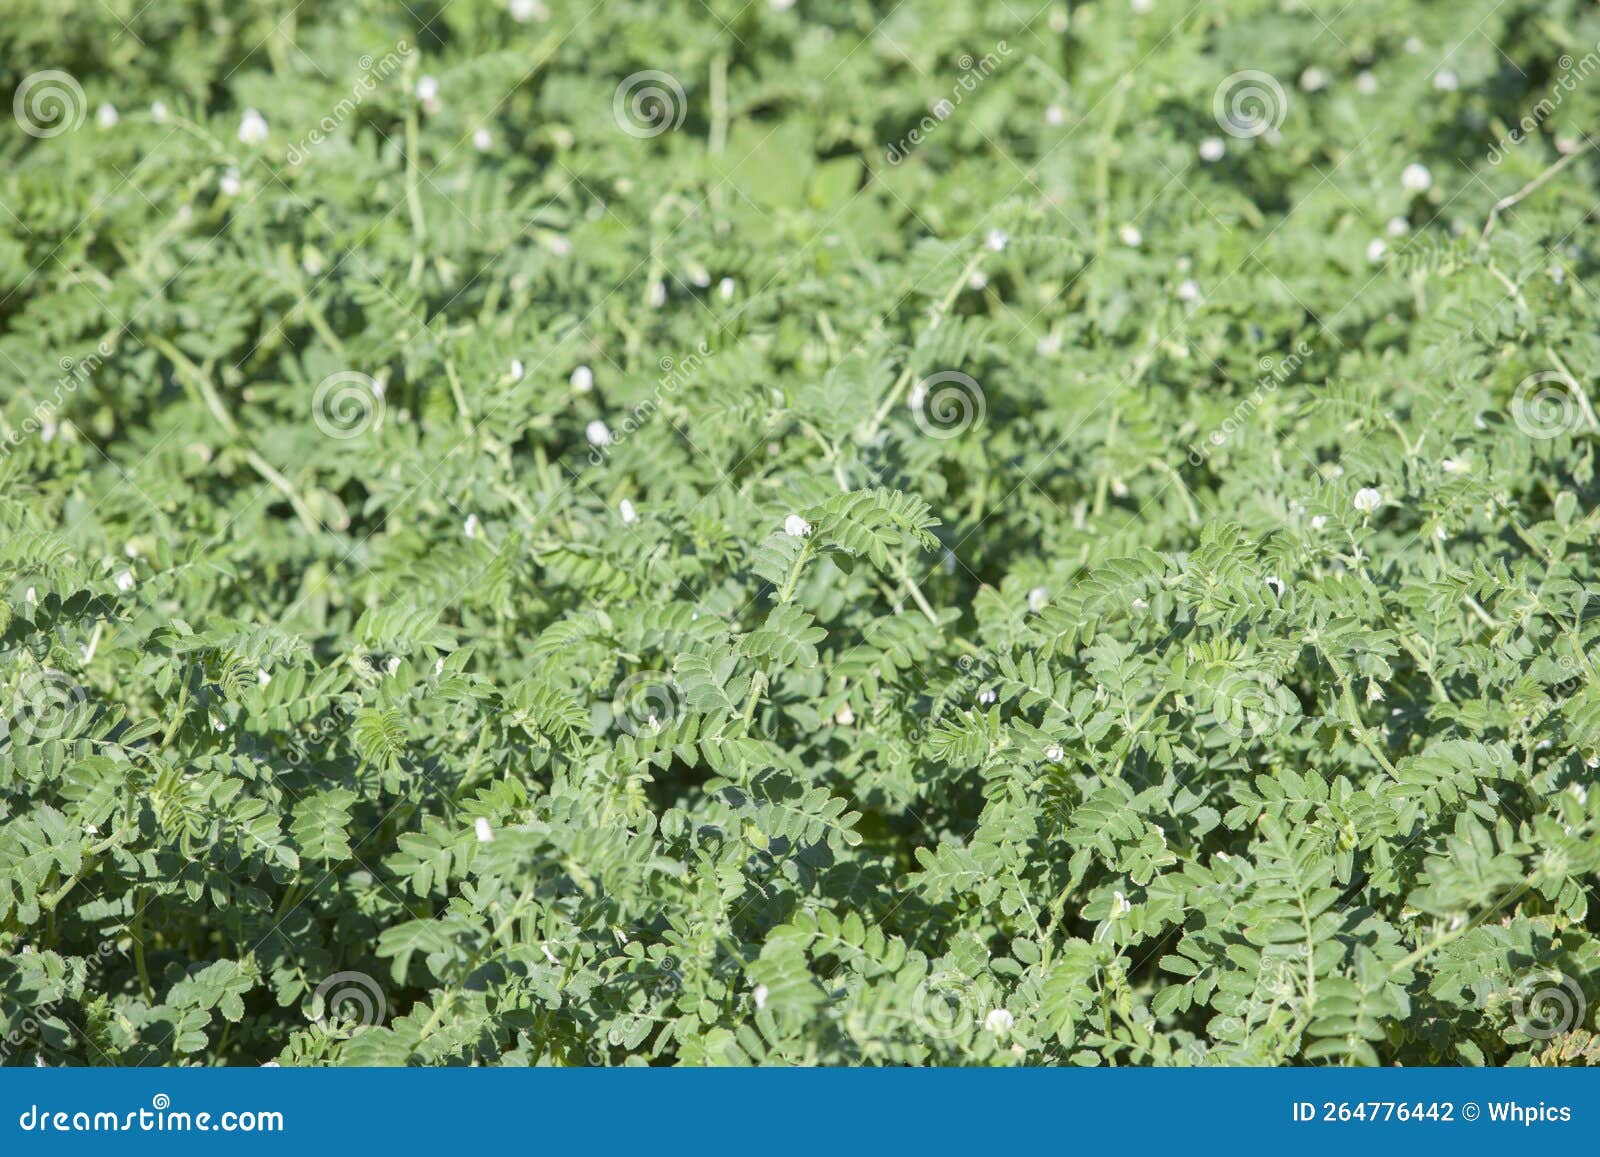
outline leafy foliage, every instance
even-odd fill
[[[0,29],[5,92],[59,69],[82,90],[63,132],[0,132],[0,968],[0,1054],[19,1064],[1563,1064],[1595,1061],[1600,1001],[1600,685],[1600,433],[1587,392],[1597,360],[1592,142],[1600,80],[1578,78],[1600,16],[1575,0],[1355,0],[1336,14],[1276,3],[1051,5],[1028,16],[988,3],[510,3],[281,5],[21,0]],[[1217,120],[1216,96],[1252,68],[1277,79],[1276,124],[1259,133]],[[648,71],[665,105],[665,121],[636,122],[627,87]]]

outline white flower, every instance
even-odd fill
[[[1381,261],[1387,253],[1387,243],[1381,239],[1372,239],[1366,247],[1366,257],[1369,262],[1375,263]]]
[[[1038,613],[1044,609],[1048,600],[1048,589],[1039,585],[1028,592],[1027,601],[1029,612]]]
[[[511,0],[508,6],[509,12],[513,19],[520,23],[526,23],[536,20],[543,20],[547,18],[548,12],[541,0]]]
[[[756,986],[752,992],[753,999],[758,1010],[763,1009],[769,996],[769,988],[763,984]]]
[[[1364,514],[1371,514],[1383,504],[1383,496],[1380,490],[1370,487],[1363,487],[1357,491],[1352,500],[1355,508]]]
[[[612,441],[612,436],[610,430],[604,422],[597,419],[587,424],[586,431],[586,437],[590,444],[597,446],[609,445]]]
[[[1456,91],[1459,87],[1459,77],[1453,70],[1446,68],[1441,68],[1434,76],[1433,84],[1436,89],[1442,91]]]
[[[1123,244],[1132,248],[1138,248],[1142,243],[1142,234],[1140,230],[1131,224],[1124,224],[1119,230],[1119,237]]]
[[[1315,515],[1310,521],[1311,528],[1316,531],[1321,531],[1326,525],[1327,521],[1327,517],[1323,515]]]
[[[237,135],[240,142],[249,145],[259,145],[267,140],[269,133],[269,126],[262,114],[253,108],[249,108],[243,113]]]
[[[1212,136],[1204,139],[1199,145],[1198,152],[1201,159],[1206,162],[1213,163],[1219,161],[1225,156],[1226,150],[1225,142],[1219,137]]]
[[[1131,902],[1119,891],[1114,891],[1112,904],[1109,913],[1110,919],[1116,919],[1131,911]]]
[[[579,365],[572,373],[569,380],[572,388],[575,392],[584,393],[592,389],[594,384],[594,377],[592,369],[587,365]]]
[[[488,128],[479,126],[473,133],[472,140],[474,147],[480,152],[487,153],[493,148],[493,134]]]
[[[1052,762],[1058,762],[1064,758],[1064,750],[1059,744],[1052,744],[1045,749],[1045,757]]]
[[[813,527],[810,523],[798,514],[791,514],[786,517],[784,524],[784,533],[790,537],[801,538],[811,535]]]
[[[1263,582],[1274,590],[1277,596],[1281,598],[1285,589],[1285,584],[1277,575],[1269,575],[1264,578]]]
[[[1405,217],[1397,215],[1391,218],[1386,225],[1386,231],[1390,236],[1397,237],[1407,234],[1410,229],[1410,223]]]
[[[418,81],[415,88],[416,95],[419,101],[426,105],[436,103],[439,95],[439,81],[431,75],[424,75]]]
[[[769,6],[772,10],[778,12],[787,11],[793,8],[795,0],[768,0]]]
[[[218,179],[219,190],[225,195],[231,197],[237,196],[242,188],[241,178],[237,169],[229,168]]]
[[[264,1062],[258,1067],[272,1067],[274,1068],[281,1067],[279,1062],[275,1060],[271,1060]]]
[[[839,708],[835,715],[835,722],[841,726],[849,726],[853,724],[855,719],[853,712],[848,702]]]
[[[1195,301],[1200,297],[1200,291],[1197,282],[1191,279],[1186,279],[1177,286],[1177,296],[1184,301]]]
[[[388,661],[386,668],[389,675],[392,676],[397,673],[402,663],[400,656],[392,656]]]
[[[921,409],[926,397],[926,389],[924,384],[919,381],[913,385],[907,396],[906,404],[908,409],[915,411]]]
[[[1431,173],[1427,167],[1419,163],[1412,163],[1403,170],[1401,179],[1403,187],[1408,191],[1415,193],[1427,191],[1431,186],[1432,180]]]
[[[977,701],[979,705],[989,705],[994,704],[997,700],[997,692],[991,688],[983,688],[978,692]]]
[[[1045,117],[1046,123],[1052,126],[1060,126],[1066,121],[1065,112],[1059,105],[1051,104],[1045,108]]]
[[[1372,703],[1383,701],[1385,697],[1383,691],[1376,683],[1369,679],[1366,687],[1365,696],[1367,702]]]
[[[137,583],[132,573],[128,571],[122,571],[115,577],[115,583],[118,589],[123,592],[128,592],[132,590]]]
[[[1421,52],[1423,47],[1423,43],[1419,37],[1411,36],[1406,39],[1403,44],[1404,51],[1409,54],[1417,54]]]
[[[495,834],[489,820],[485,817],[480,816],[475,819],[474,824],[475,834],[478,842],[483,843],[493,842]]]
[[[1009,235],[1003,230],[996,228],[988,232],[985,239],[985,246],[989,251],[999,252],[1004,250],[1009,240]]]
[[[520,359],[514,358],[510,361],[509,368],[509,372],[513,381],[520,381],[526,372],[524,364]]]
[[[264,687],[270,684],[272,680],[272,675],[266,668],[258,668],[258,684]]]
[[[1441,467],[1446,473],[1453,474],[1458,474],[1467,472],[1470,468],[1470,464],[1464,460],[1458,459],[1448,458],[1441,461]]]
[[[969,288],[980,291],[986,287],[988,283],[988,278],[986,274],[981,271],[975,271],[968,279]]]
[[[1153,0],[1130,0],[1130,7],[1135,13],[1142,14],[1149,13],[1153,8],[1154,4]]]
[[[1370,71],[1363,71],[1356,76],[1355,85],[1358,92],[1364,95],[1371,95],[1376,93],[1379,86],[1375,75]]]
[[[1009,1011],[1003,1008],[997,1008],[989,1012],[986,1017],[984,1023],[986,1029],[998,1036],[1006,1036],[1014,1026],[1015,1018]]]
[[[1142,598],[1135,598],[1130,605],[1134,610],[1143,611],[1149,608],[1148,601]]]
[[[471,514],[466,519],[464,523],[463,530],[464,535],[469,541],[477,538],[480,532],[480,522],[477,514]]]
[[[723,277],[718,284],[718,292],[722,299],[726,301],[732,299],[735,289],[735,283],[733,279],[728,277]]]
[[[120,119],[118,111],[114,105],[107,103],[99,106],[96,112],[96,124],[103,129],[109,129],[115,126]]]
[[[1327,72],[1321,68],[1314,65],[1304,70],[1299,79],[1299,85],[1304,92],[1316,92],[1326,87],[1329,79]]]
[[[667,292],[664,282],[660,280],[653,280],[649,287],[647,301],[652,308],[659,308],[664,305],[667,299]]]
[[[156,100],[151,105],[150,112],[152,119],[159,124],[165,123],[168,117],[168,110],[166,105],[161,100]]]
[[[619,502],[619,511],[622,522],[626,525],[635,523],[638,518],[636,510],[632,502],[628,499],[624,498]]]

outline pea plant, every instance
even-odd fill
[[[1574,0],[1351,0],[1350,4],[787,0],[450,0],[285,6],[257,0],[15,0],[0,32],[0,374],[0,1060],[17,1065],[1549,1065],[1599,1060],[1600,517],[1594,124],[1600,103],[1600,11]]]

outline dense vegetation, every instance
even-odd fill
[[[0,83],[15,96],[0,148],[0,1054],[11,1064],[1547,1064],[1598,1058],[1600,659],[1595,162],[1586,133],[1600,112],[1600,12],[1579,0],[994,2],[979,0],[465,0],[291,5],[260,0],[13,0],[0,27]]]

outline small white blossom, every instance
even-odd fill
[[[262,668],[258,668],[258,681],[259,685],[264,687],[269,685],[272,680],[272,676],[269,670]]]
[[[1269,575],[1264,578],[1263,582],[1274,590],[1277,596],[1281,598],[1285,590],[1285,584],[1278,575]]]
[[[926,389],[924,384],[919,381],[913,385],[908,393],[906,402],[907,408],[915,411],[921,409],[926,397]]]
[[[1044,609],[1048,600],[1048,590],[1042,586],[1031,588],[1027,596],[1028,610],[1033,613],[1038,613]]]
[[[262,114],[253,108],[248,108],[243,113],[237,135],[240,142],[249,145],[260,145],[267,140],[269,133],[269,126]]]
[[[1045,117],[1046,123],[1052,126],[1059,126],[1064,124],[1066,117],[1065,112],[1059,105],[1051,104],[1045,108]]]
[[[586,437],[590,444],[597,446],[609,445],[612,441],[612,435],[606,423],[597,419],[587,424],[586,431]]]
[[[123,592],[128,592],[132,590],[136,584],[136,580],[131,572],[125,570],[116,575],[115,582],[118,589]]]
[[[979,705],[989,705],[994,704],[997,700],[997,692],[991,688],[983,688],[978,692],[977,701]]]
[[[1403,43],[1403,48],[1406,53],[1414,55],[1420,53],[1424,47],[1421,39],[1415,36],[1410,36]]]
[[[1154,0],[1130,0],[1130,6],[1133,11],[1138,14],[1148,14],[1153,8],[1154,4]]]
[[[847,703],[839,708],[835,715],[835,722],[841,726],[850,726],[854,723],[855,719],[853,712],[849,704]]]
[[[1327,517],[1323,515],[1315,515],[1310,521],[1311,528],[1315,531],[1321,531],[1326,525],[1327,521]]]
[[[619,502],[619,512],[622,522],[626,525],[635,523],[638,518],[636,510],[632,502],[628,499],[624,498]]]
[[[481,843],[492,842],[496,836],[488,818],[480,816],[475,819],[474,824],[475,833],[477,841]]]
[[[403,662],[399,656],[392,656],[386,665],[387,673],[391,676],[395,675]]]
[[[1427,167],[1419,163],[1412,163],[1403,170],[1401,178],[1403,187],[1408,191],[1415,193],[1427,191],[1432,185],[1431,172]]]
[[[721,298],[726,301],[732,299],[735,289],[735,283],[733,279],[728,277],[723,277],[718,284],[718,292]]]
[[[1363,514],[1370,514],[1379,508],[1383,502],[1383,496],[1380,490],[1372,487],[1363,487],[1358,490],[1352,500],[1355,508]]]
[[[547,18],[548,11],[541,0],[511,0],[508,6],[509,12],[513,19],[520,23],[528,23],[535,20],[543,20]]]
[[[752,992],[752,997],[758,1010],[765,1008],[770,992],[767,986],[763,984],[755,987]]]
[[[510,361],[509,368],[509,373],[513,381],[520,381],[523,377],[525,373],[525,365],[520,359],[514,358]]]
[[[1015,1023],[1015,1018],[1009,1011],[1003,1008],[997,1008],[989,1012],[985,1018],[984,1025],[987,1030],[998,1036],[1005,1036],[1011,1031]]]
[[[1365,698],[1368,703],[1374,703],[1383,701],[1385,697],[1381,687],[1371,680],[1369,680],[1366,687],[1365,694]]]
[[[1442,91],[1456,91],[1459,87],[1459,77],[1453,70],[1446,68],[1441,68],[1434,76],[1433,84],[1436,89]]]
[[[218,180],[219,190],[228,197],[236,197],[242,189],[242,182],[238,170],[231,168],[224,171]]]
[[[1198,283],[1191,279],[1186,279],[1177,286],[1177,295],[1181,300],[1191,302],[1199,299],[1200,293]]]
[[[1299,85],[1302,90],[1309,93],[1319,91],[1327,86],[1329,79],[1328,73],[1323,68],[1312,66],[1304,70],[1299,79]]]
[[[1138,248],[1142,243],[1142,233],[1138,228],[1130,224],[1125,224],[1119,228],[1119,237],[1123,244],[1131,248]]]
[[[469,540],[473,540],[477,538],[480,532],[480,522],[477,514],[471,514],[466,519],[463,526],[463,532],[465,537]]]
[[[109,129],[116,126],[120,118],[118,111],[113,104],[106,103],[99,106],[96,112],[96,124],[103,129]]]
[[[1142,598],[1135,598],[1130,605],[1134,610],[1143,611],[1149,608],[1148,601]]]
[[[437,103],[440,87],[437,78],[430,75],[424,75],[418,81],[415,87],[416,97],[425,105]]]
[[[1197,152],[1203,161],[1213,163],[1221,160],[1226,155],[1226,144],[1220,137],[1210,136],[1201,141]]]
[[[1369,262],[1375,263],[1383,260],[1387,252],[1388,247],[1386,242],[1381,239],[1372,239],[1366,247],[1366,257]]]
[[[490,129],[480,126],[473,132],[472,141],[474,146],[479,152],[488,153],[493,147],[493,135]]]
[[[661,308],[667,300],[667,292],[664,281],[654,279],[649,286],[647,299],[649,305],[653,308]]]
[[[1375,75],[1369,70],[1358,74],[1355,81],[1356,90],[1363,95],[1372,95],[1377,92],[1379,86]]]
[[[988,232],[985,239],[985,246],[989,251],[998,252],[1005,250],[1009,240],[1009,235],[1003,230],[996,228]]]
[[[1109,915],[1111,919],[1116,919],[1130,912],[1132,907],[1131,902],[1119,891],[1114,891]]]
[[[270,1067],[274,1068],[281,1067],[279,1062],[275,1060],[270,1060],[262,1063],[259,1067]]]
[[[980,291],[988,285],[988,278],[986,274],[981,271],[976,271],[968,278],[968,284],[970,288],[976,291]]]
[[[812,524],[796,513],[787,516],[784,523],[784,533],[790,537],[802,538],[811,534],[813,529]]]
[[[1386,225],[1386,232],[1393,237],[1405,236],[1410,230],[1410,223],[1405,217],[1397,215],[1389,219]]]
[[[1462,459],[1447,458],[1441,461],[1441,467],[1446,473],[1453,474],[1458,474],[1467,472],[1470,468],[1470,464]]]
[[[592,389],[594,384],[594,377],[592,369],[587,365],[580,365],[574,369],[569,379],[572,389],[579,393],[585,393]]]
[[[168,110],[166,105],[161,100],[157,100],[152,103],[150,110],[151,117],[156,123],[161,124],[166,122],[168,118]]]
[[[1059,744],[1052,744],[1045,749],[1045,757],[1052,762],[1058,762],[1064,758],[1064,750]]]

